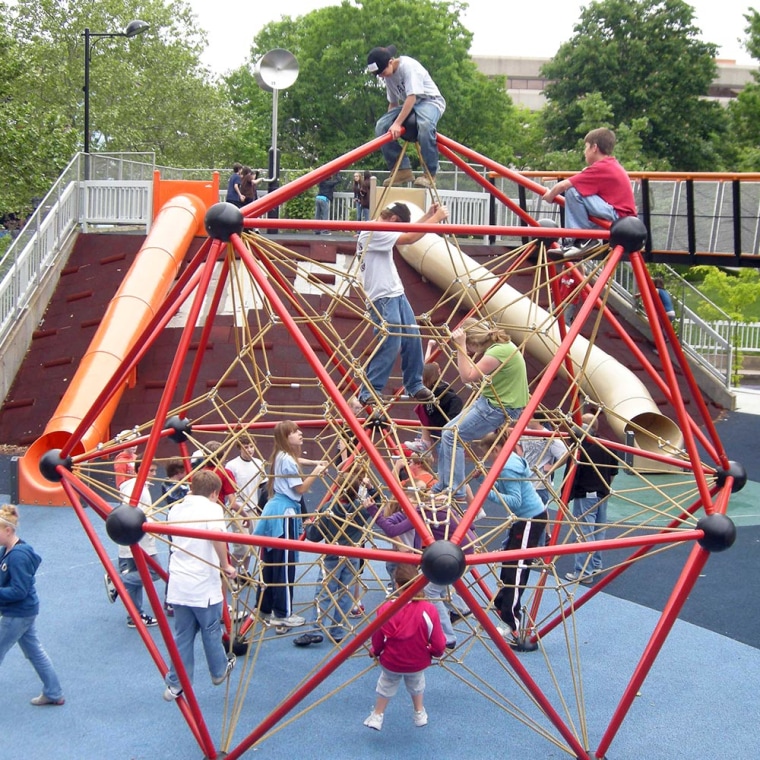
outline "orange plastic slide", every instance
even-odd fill
[[[95,335],[55,413],[42,434],[19,461],[18,482],[20,503],[28,504],[65,506],[69,502],[61,486],[46,479],[39,470],[39,460],[48,451],[61,448],[81,421],[162,303],[177,276],[184,257],[193,239],[202,229],[207,205],[195,195],[187,193],[174,196],[164,204],[154,220],[151,230],[119,288],[110,303]],[[91,449],[109,437],[109,426],[124,389],[122,387],[86,432],[71,454],[75,456]]]

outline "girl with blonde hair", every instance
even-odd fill
[[[438,482],[433,488],[434,493],[450,489],[457,500],[464,500],[466,496],[464,451],[462,443],[474,441],[503,425],[509,419],[516,420],[529,400],[527,373],[524,357],[503,328],[487,321],[468,318],[451,335],[457,350],[457,367],[462,383],[480,385],[480,393],[466,408],[443,428],[439,445]]]
[[[43,685],[42,694],[31,699],[31,704],[37,706],[53,705],[58,706],[65,703],[62,688],[51,661],[38,639],[35,622],[39,611],[39,602],[35,587],[35,573],[42,560],[32,547],[17,536],[18,512],[15,506],[5,504],[0,507],[0,611],[0,665],[9,650],[17,643],[25,656],[33,666]]]

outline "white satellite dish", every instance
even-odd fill
[[[261,89],[269,92],[286,89],[294,84],[297,79],[299,71],[298,61],[293,54],[284,49],[277,48],[268,52],[254,64],[254,76]]]

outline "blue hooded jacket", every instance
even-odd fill
[[[5,550],[0,557],[0,615],[11,617],[29,617],[39,614],[39,602],[35,587],[35,573],[41,562],[41,558],[29,544],[20,540],[9,550]]]

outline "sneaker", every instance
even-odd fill
[[[158,621],[153,617],[149,615],[145,614],[141,614],[141,618],[146,627],[153,627],[157,625]],[[126,623],[128,628],[136,628],[137,626],[134,620],[129,616]]]
[[[177,700],[183,693],[182,687],[177,687],[167,686],[163,694],[163,697],[165,701],[169,702]]]
[[[426,188],[430,189],[435,188],[435,177],[433,176],[430,177],[421,175],[414,180],[413,184],[415,187]]]
[[[497,629],[500,634],[505,641],[513,650],[523,652],[529,652],[537,650],[539,644],[526,637],[520,638],[515,632],[508,628],[499,626]]]
[[[107,572],[104,576],[104,581],[108,599],[110,603],[114,603],[118,597],[118,591],[112,582]]]
[[[272,617],[272,623],[279,626],[284,626],[288,628],[300,627],[304,625],[306,621],[304,617],[293,614],[286,618]]]
[[[405,169],[401,169],[396,172],[395,176],[392,175],[383,181],[383,186],[388,187],[392,185],[396,185],[405,183],[414,182],[415,178],[413,172],[410,168]]]
[[[353,607],[348,614],[348,618],[359,618],[363,617],[365,613],[365,609],[363,604]]]
[[[424,387],[413,394],[414,399],[425,404],[435,402],[435,396],[428,388]]]
[[[471,610],[468,609],[463,611],[455,610],[449,610],[449,616],[451,623],[456,623],[461,620],[463,620],[472,614]]]
[[[40,695],[30,700],[30,704],[37,706],[62,706],[65,702],[65,698],[62,697],[58,699],[52,699],[41,693]]]
[[[368,717],[364,720],[363,724],[366,726],[375,730],[380,731],[382,727],[383,723],[384,715],[377,713],[373,710]]]
[[[228,677],[232,671],[235,665],[236,661],[236,656],[233,654],[229,654],[227,663],[224,674],[218,677],[212,677],[212,684],[216,686],[222,684]]]
[[[428,721],[428,716],[426,711],[424,707],[421,710],[413,712],[413,722],[416,727],[421,727],[427,725]]]
[[[363,413],[365,404],[359,400],[356,396],[352,396],[348,401],[349,407],[353,413],[357,416],[361,416]]]
[[[581,584],[590,586],[594,584],[594,576],[600,571],[592,571],[586,574],[582,574],[574,572],[569,572],[565,574],[565,579],[572,582],[580,582]]]
[[[606,245],[605,241],[594,239],[589,239],[572,245],[557,249],[551,249],[548,253],[550,259],[557,261],[573,261],[582,259]]]
[[[295,646],[304,647],[314,644],[318,644],[322,642],[323,638],[322,634],[307,632],[295,638],[293,642]]]

